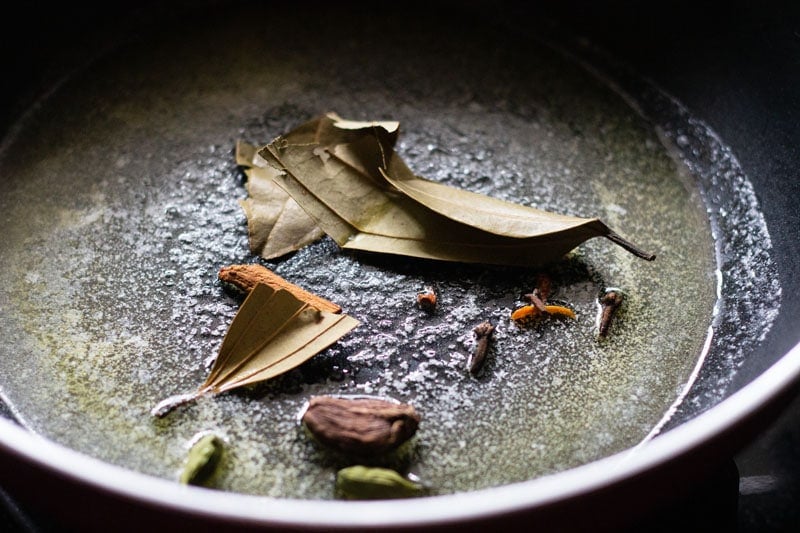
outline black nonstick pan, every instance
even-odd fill
[[[4,489],[74,527],[100,529],[108,526],[282,529],[428,528],[487,524],[566,528],[625,526],[650,506],[673,497],[751,439],[793,394],[798,372],[796,282],[797,185],[793,178],[798,117],[796,40],[785,37],[787,23],[736,6],[697,12],[678,2],[655,14],[622,4],[553,6],[458,4],[383,6],[341,3],[301,9],[275,4],[237,3],[118,7],[107,13],[77,12],[82,23],[66,24],[62,7],[46,13],[42,40],[3,54],[14,79],[3,111],[0,327],[3,333],[0,438]],[[558,212],[599,218],[658,257],[650,264],[595,238],[557,264],[529,268],[456,264],[341,251],[328,237],[286,257],[265,260],[249,253],[246,222],[236,201],[247,195],[231,149],[238,138],[260,144],[327,110],[355,119],[399,119],[402,133],[397,150],[417,173],[448,184]],[[363,324],[349,336],[294,371],[261,385],[199,401],[156,421],[148,411],[161,399],[197,387],[242,299],[215,280],[218,267],[237,262],[263,263],[285,277],[338,303]],[[297,427],[296,412],[314,394],[374,394],[412,402],[424,417],[412,451],[399,467],[428,483],[431,495],[409,500],[358,502],[336,500],[331,481],[343,461],[327,454]],[[210,490],[176,483],[187,442],[202,430],[222,433],[228,450],[223,471]],[[543,270],[553,279],[555,300],[576,310],[577,319],[518,327],[508,317]],[[498,325],[489,361],[478,377],[465,373],[464,364],[474,345],[471,328],[485,318]],[[607,340],[596,338],[597,296],[610,287],[622,287],[627,303]],[[414,294],[430,284],[441,294],[435,315],[414,306]]]

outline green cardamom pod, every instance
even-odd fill
[[[359,466],[348,467],[338,471],[336,482],[336,488],[343,497],[350,499],[380,499],[403,498],[418,496],[423,494],[425,490],[423,486],[408,479],[391,469],[375,467]]]
[[[219,464],[223,450],[223,444],[220,438],[212,434],[206,434],[197,440],[190,448],[185,466],[180,478],[180,482],[184,484],[201,485],[205,483],[213,474]]]

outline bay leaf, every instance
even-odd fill
[[[343,248],[392,253],[437,259],[445,258],[456,261],[485,262],[485,256],[500,245],[515,246],[516,242],[501,243],[496,236],[451,220],[434,212],[390,187],[382,178],[377,183],[375,176],[380,176],[378,169],[371,175],[360,172],[336,156],[325,158],[316,155],[308,148],[315,145],[317,120],[299,127],[284,138],[279,138],[259,153],[272,164],[283,165],[284,173],[275,177],[276,182],[295,198],[328,234]],[[272,156],[273,150],[279,157]]]
[[[275,289],[259,282],[250,292],[234,318],[226,334],[216,359],[204,383],[193,393],[168,398],[155,407],[151,413],[155,416],[163,416],[176,407],[206,395],[212,395],[270,379],[293,369],[334,343],[358,325],[359,321],[343,313],[333,313],[316,309],[284,289]]]
[[[606,237],[637,256],[650,260],[654,258],[614,232],[600,220],[556,214],[444,185],[416,176],[393,150],[400,124],[391,121],[373,122],[346,121],[333,113],[314,119],[279,137],[258,152],[276,171],[272,179],[298,202],[323,230],[343,248],[451,261],[526,266],[539,265],[557,260],[586,240],[595,237]]]
[[[267,259],[272,259],[297,250],[321,238],[325,234],[296,202],[281,188],[274,183],[273,175],[277,172],[265,162],[257,153],[257,147],[239,140],[236,145],[236,163],[243,167],[247,178],[248,197],[239,202],[245,213],[248,223],[248,238],[251,252]]]

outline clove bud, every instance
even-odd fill
[[[607,336],[611,323],[616,312],[624,300],[624,296],[622,292],[617,289],[607,289],[604,293],[598,300],[600,307],[600,312],[598,320],[598,333],[599,337],[603,338]]]
[[[495,328],[489,321],[485,321],[474,328],[474,333],[476,337],[476,347],[474,352],[470,358],[467,365],[470,373],[474,375],[478,372],[483,365],[488,352],[490,339]]]
[[[535,288],[532,292],[524,295],[524,298],[530,302],[532,306],[536,308],[539,312],[546,313],[546,302],[549,297],[551,289],[551,281],[548,275],[544,273],[537,275]]]

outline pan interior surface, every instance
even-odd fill
[[[274,6],[198,19],[181,31],[156,32],[123,44],[68,79],[19,123],[0,153],[0,309],[0,390],[18,419],[30,430],[98,459],[158,477],[176,479],[193,435],[210,430],[224,437],[227,452],[213,486],[229,491],[288,498],[332,499],[334,473],[350,461],[321,449],[297,426],[296,414],[310,396],[320,394],[375,394],[413,403],[423,418],[417,438],[389,465],[416,474],[439,495],[524,481],[597,460],[634,446],[659,431],[691,384],[703,356],[730,374],[741,354],[723,349],[744,330],[758,319],[764,334],[780,298],[769,258],[769,239],[746,181],[725,198],[708,196],[716,179],[740,179],[725,147],[666,98],[635,103],[562,52],[466,16],[448,21],[421,18],[374,25],[354,12],[346,28]],[[221,265],[260,261],[249,253],[246,222],[237,202],[246,192],[231,151],[237,138],[259,145],[326,110],[357,119],[399,119],[402,130],[398,151],[416,173],[448,184],[564,214],[599,218],[659,257],[648,264],[601,239],[590,241],[549,271],[556,289],[552,298],[575,309],[576,321],[548,321],[523,329],[508,318],[541,269],[468,266],[344,253],[327,238],[278,261],[262,262],[291,281],[336,302],[363,323],[354,332],[301,367],[264,385],[199,401],[160,420],[150,416],[150,408],[169,395],[191,391],[201,383],[241,300],[215,281]],[[606,342],[596,339],[597,296],[606,287],[621,287],[628,301]],[[486,319],[497,325],[489,363],[476,379],[464,367],[474,344],[472,328]],[[736,314],[724,295],[749,281],[759,285],[760,305]],[[436,287],[440,305],[432,317],[415,307],[415,294],[426,286]],[[671,123],[650,119],[648,108],[670,108]],[[710,337],[709,329],[720,323],[730,329]],[[751,255],[734,257],[733,240]],[[720,395],[725,383],[702,392]]]

